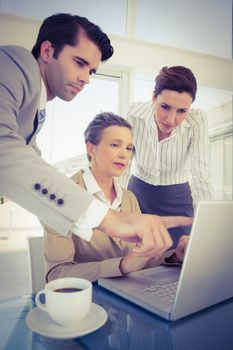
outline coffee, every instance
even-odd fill
[[[53,290],[56,292],[65,293],[70,293],[82,291],[84,289],[76,288],[61,288]]]
[[[86,317],[90,310],[92,301],[92,283],[86,279],[78,278],[74,278],[68,277],[53,280],[49,282],[45,285],[45,289],[41,290],[36,294],[35,300],[36,306],[43,311],[47,312],[53,321],[62,326],[72,326],[80,321]],[[45,303],[40,300],[40,298],[43,294],[45,298]]]

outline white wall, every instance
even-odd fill
[[[136,29],[135,37],[138,38],[170,46],[182,48],[193,51],[215,55],[221,57],[228,58],[232,58],[232,0],[148,0],[132,0],[136,2]]]
[[[226,58],[232,58],[232,0],[131,0],[70,0],[66,1],[62,0],[51,1],[43,0],[0,0],[0,12],[40,20],[58,12],[67,12],[84,16],[95,23],[99,24],[104,31],[110,34],[119,35],[152,42],[155,43],[213,55]]]
[[[148,43],[142,41],[114,36],[112,36],[112,42],[115,49],[115,53],[111,59],[111,64],[124,64],[135,69],[136,73],[150,77],[154,77],[156,72],[163,66],[180,65],[187,66],[193,70],[199,84],[206,87],[232,92],[233,90],[233,61],[229,59],[223,59],[208,55],[202,54],[196,54],[192,52],[180,49],[175,49],[170,47]]]
[[[203,86],[225,91],[233,92],[233,61],[229,59],[225,59],[203,54],[197,54],[190,51],[183,50],[133,39],[111,35],[110,36],[115,52],[112,58],[105,64],[106,66],[116,64],[122,66],[130,67],[135,70],[136,74],[144,75],[152,78],[160,68],[165,65],[184,65],[190,67],[196,76],[199,84]],[[10,15],[0,14],[0,44],[14,44],[21,45],[29,49],[31,49],[36,39],[38,30],[41,24],[40,21],[26,19]]]

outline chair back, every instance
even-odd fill
[[[29,253],[29,262],[31,285],[31,290],[33,294],[38,292],[39,290],[44,289],[45,283],[46,285],[45,276],[45,268],[44,264],[43,247],[43,236],[37,236],[33,237],[27,237],[28,241]]]

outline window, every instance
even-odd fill
[[[226,199],[232,200],[233,198],[233,187],[232,183],[233,175],[233,137],[232,132],[230,136],[228,136],[224,137],[224,153],[223,151],[224,157],[224,169],[223,174],[224,172],[224,179],[223,177],[224,183],[224,190],[223,197]]]
[[[37,138],[38,145],[42,152],[43,158],[48,162],[55,165],[60,171],[70,176],[81,167],[84,167],[88,165],[86,154],[86,149],[84,139],[84,132],[88,124],[94,117],[94,116],[102,111],[109,111],[118,113],[124,109],[123,105],[129,103],[122,98],[129,95],[124,92],[128,87],[127,80],[128,71],[103,70],[91,79],[91,83],[87,85],[83,91],[68,103],[57,98],[47,104],[46,113],[46,121]],[[123,87],[122,81],[126,82]]]
[[[194,1],[180,0],[136,0],[136,29],[135,38],[173,47],[176,47],[191,51],[203,53],[226,58],[232,58],[232,0],[198,0]]]
[[[0,12],[6,13],[27,18],[31,18],[41,20],[55,13],[68,13],[75,14],[86,17],[91,21],[99,25],[106,33],[110,33],[122,36],[126,34],[127,2],[127,0],[103,0],[99,1],[93,0],[71,0],[67,1],[61,0],[52,1],[42,0],[39,1],[35,0],[22,0],[18,1],[12,0],[0,0]]]

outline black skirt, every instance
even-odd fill
[[[150,214],[154,214],[162,216],[184,216],[193,217],[194,213],[193,206],[193,202],[190,187],[188,181],[187,183],[171,185],[163,185],[157,186],[149,184],[132,175],[129,181],[128,188],[130,190],[135,194],[139,203],[142,213]],[[191,230],[191,226],[172,228],[168,230],[173,240],[173,248],[177,246],[180,236],[189,234]]]

